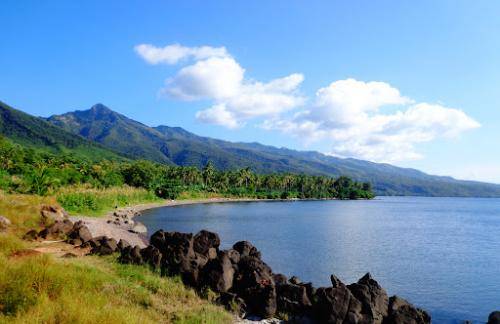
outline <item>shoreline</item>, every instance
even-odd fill
[[[186,205],[200,204],[219,203],[242,202],[285,202],[308,201],[329,201],[340,200],[336,198],[306,198],[302,199],[298,198],[284,199],[275,199],[243,198],[226,198],[222,197],[220,198],[207,198],[197,199],[175,200],[169,200],[164,202],[140,204],[123,208],[134,208],[140,212],[151,209],[165,207],[172,207]],[[368,200],[366,199],[355,199],[358,200]]]
[[[166,207],[173,207],[186,205],[219,203],[244,202],[268,202],[279,201],[283,202],[306,201],[338,200],[333,198],[329,199],[267,199],[245,198],[205,198],[203,199],[169,200],[151,203],[138,204],[130,206],[117,208],[98,217],[92,216],[80,215],[70,216],[70,220],[74,222],[81,221],[88,227],[93,237],[105,236],[113,238],[117,241],[124,240],[133,245],[138,245],[142,248],[146,247],[149,243],[147,236],[147,228],[140,222],[135,220],[141,216],[141,212],[152,209]],[[137,225],[139,227],[134,230]]]
[[[70,216],[70,220],[74,222],[81,221],[88,227],[93,237],[106,236],[114,239],[118,241],[122,239],[133,245],[137,245],[144,249],[149,243],[147,233],[147,229],[138,219],[144,211],[157,208],[183,206],[198,204],[246,202],[285,202],[308,201],[337,201],[337,198],[309,198],[301,199],[297,198],[287,199],[269,199],[247,198],[239,198],[219,197],[217,198],[187,199],[185,200],[166,200],[158,202],[138,204],[124,207],[119,207],[114,210],[106,212],[103,216],[94,216],[80,215]],[[369,200],[367,199],[356,199],[359,200]]]

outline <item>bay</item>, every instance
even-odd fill
[[[434,323],[461,323],[464,319],[484,323],[491,311],[500,309],[500,199],[462,198],[394,197],[378,197],[368,201],[311,201],[222,203],[200,204],[158,208],[145,211],[139,220],[147,226],[150,235],[160,228],[168,231],[195,232],[205,229],[217,232],[221,238],[223,248],[229,248],[237,241],[248,240],[262,252],[264,261],[270,265],[274,272],[298,276],[304,281],[311,281],[316,286],[329,286],[329,274],[334,274],[347,284],[356,281],[368,271],[392,295],[397,294],[431,313]]]

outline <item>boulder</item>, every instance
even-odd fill
[[[397,296],[394,296],[389,299],[388,315],[384,324],[397,324],[401,323],[410,324],[426,324],[431,322],[431,318],[425,311],[415,307],[411,304],[405,300]]]
[[[83,243],[87,242],[92,239],[92,236],[88,227],[84,225],[85,224],[81,221],[77,221],[73,226],[71,230],[68,234],[68,238],[70,239],[79,240]]]
[[[187,263],[183,264],[180,271],[181,278],[184,284],[194,287],[200,286],[201,271],[208,261],[208,259],[206,256],[196,253],[193,258],[189,258]]]
[[[361,308],[361,304],[338,278],[333,275],[331,276],[332,286],[327,288],[323,287],[317,289],[314,295],[314,300],[313,313],[317,320],[322,323],[358,323],[357,318],[358,318],[357,313]]]
[[[355,298],[359,300],[362,304],[361,315],[363,319],[362,321],[377,324],[381,324],[384,319],[387,315],[388,309],[389,299],[385,290],[371,277],[370,273],[365,274],[358,282],[347,286]]]
[[[193,248],[195,252],[199,253],[208,257],[211,249],[217,251],[220,245],[220,239],[218,234],[204,230],[202,230],[195,235],[193,239]]]
[[[68,233],[72,230],[73,226],[73,224],[70,220],[66,219],[64,220],[57,220],[51,225],[50,225],[41,231],[39,232],[38,236],[44,239],[62,239],[66,237]]]
[[[493,311],[495,312],[490,313],[487,324],[500,324],[500,311]]]
[[[157,248],[151,245],[149,245],[145,248],[141,249],[140,253],[143,261],[144,262],[148,264],[153,268],[155,269],[159,269],[161,265],[162,254],[160,252]]]
[[[104,237],[99,240],[98,241],[99,244],[92,248],[90,252],[91,254],[104,255],[109,255],[117,251],[118,249],[118,245],[115,239],[113,238]]]
[[[276,283],[277,305],[278,312],[285,314],[300,315],[304,315],[310,313],[312,304],[307,293],[307,287],[287,282],[285,280],[284,282],[280,281],[279,283]]]
[[[288,281],[287,277],[283,274],[273,274],[273,278],[276,285],[279,285],[286,284]]]
[[[49,224],[55,221],[62,221],[68,218],[68,214],[62,207],[51,205],[42,205],[41,208],[40,212],[43,224]]]
[[[234,290],[238,295],[244,299],[250,313],[266,318],[271,317],[276,313],[277,306],[276,301],[276,291],[273,276],[270,267],[257,257],[247,255],[242,257],[238,265],[238,269],[235,275],[234,286]]]
[[[144,264],[141,253],[141,248],[138,246],[133,247],[131,246],[127,246],[121,250],[121,252],[120,256],[118,260],[120,263],[129,264],[133,264],[140,265]]]
[[[238,264],[240,260],[240,253],[237,251],[233,249],[229,249],[228,251],[227,249],[227,254],[230,259],[232,264]]]
[[[81,245],[82,248],[94,248],[100,245],[101,244],[100,241],[103,237],[104,236],[98,236],[100,237],[95,237],[89,240]]]
[[[227,310],[236,314],[240,317],[242,318],[245,316],[246,312],[246,305],[243,299],[239,297],[235,294],[233,293],[225,292],[220,294],[220,296],[216,299],[216,303],[217,303],[225,307],[226,309]]]
[[[193,246],[193,236],[191,233],[165,232],[163,230],[159,230],[152,235],[150,239],[150,244],[159,249],[162,255],[162,273],[165,274],[180,275],[185,284],[196,287],[199,283],[200,273],[201,268],[207,263],[208,257],[195,252]]]
[[[152,235],[150,239],[150,244],[155,247],[158,248],[164,257],[162,263],[169,267],[167,269],[177,275],[180,271],[190,260],[196,256],[193,247],[193,236],[191,233],[165,232],[163,230],[159,230]]]
[[[202,281],[203,285],[209,286],[213,291],[218,292],[226,292],[232,288],[233,284],[233,280],[235,271],[233,267],[230,259],[228,255],[227,251],[220,251],[217,258],[208,261],[208,262],[203,269],[203,277]]]
[[[130,243],[127,241],[123,239],[119,239],[121,240],[118,243],[118,249],[121,251],[127,247],[130,246]]]
[[[37,231],[33,229],[31,230],[29,230],[25,235],[24,233],[23,239],[26,240],[30,241],[34,241],[38,239],[38,231]]]
[[[241,258],[242,257],[249,256],[258,258],[259,259],[261,258],[261,254],[250,242],[246,241],[239,241],[233,245],[233,249],[239,252]]]
[[[2,231],[6,231],[11,224],[11,221],[7,218],[3,216],[0,216],[0,232]]]

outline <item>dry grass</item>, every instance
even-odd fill
[[[0,190],[0,214],[8,218],[13,223],[12,230],[13,234],[22,235],[29,229],[39,227],[41,222],[40,215],[40,208],[42,204],[49,204],[58,205],[54,197],[44,197],[32,195],[20,194],[8,194]]]

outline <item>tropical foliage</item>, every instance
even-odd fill
[[[102,160],[98,162],[63,154],[56,154],[24,148],[5,139],[0,139],[0,189],[12,192],[29,193],[45,195],[59,191],[64,187],[84,185],[91,188],[106,188],[126,185],[147,190],[162,198],[175,199],[184,192],[203,193],[214,193],[225,196],[277,199],[298,198],[335,198],[346,199],[373,198],[370,184],[356,182],[346,177],[333,178],[329,177],[290,174],[286,173],[266,174],[257,174],[249,168],[227,171],[218,171],[210,161],[201,170],[195,167],[183,167],[161,164],[142,160],[130,162]]]

